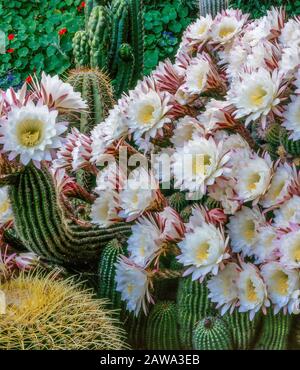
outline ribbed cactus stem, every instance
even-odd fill
[[[212,17],[216,16],[216,14],[228,8],[229,6],[229,0],[199,0],[200,17],[201,16],[205,16],[208,14],[212,15]]]
[[[207,317],[198,322],[193,332],[193,349],[200,350],[228,350],[233,349],[232,344],[232,339],[230,330],[227,325],[225,321],[220,318],[216,317]]]
[[[135,59],[132,47],[128,44],[122,44],[119,50],[119,55],[118,62],[119,60],[118,70],[117,74],[113,82],[114,90],[114,94],[116,98],[119,98],[123,93],[128,91],[132,85],[133,79],[134,67],[134,63]]]
[[[280,143],[284,148],[287,153],[293,156],[299,156],[300,154],[300,140],[295,141],[289,138],[290,134],[289,132],[282,127],[281,126],[280,135]]]
[[[107,69],[108,53],[108,49],[110,37],[110,28],[109,13],[106,7],[102,6],[95,6],[92,10],[88,23],[88,28],[90,51],[90,63],[91,67],[96,68],[103,69]]]
[[[181,278],[178,289],[177,298],[177,317],[179,328],[179,335],[182,347],[186,349],[192,349],[192,333],[196,323],[200,320],[210,315],[215,312],[213,305],[208,298],[208,291],[205,283],[199,283],[199,281],[194,281],[190,277],[186,278]]]
[[[87,103],[89,108],[86,112],[82,112],[72,116],[68,117],[71,125],[77,127],[82,133],[89,133],[95,125],[103,121],[114,104],[112,89],[108,75],[97,69],[79,68],[70,71],[67,81],[69,83],[73,86],[75,91],[80,92],[82,97]]]
[[[89,65],[90,57],[90,50],[88,42],[88,35],[86,31],[82,30],[76,32],[73,38],[73,52],[76,66],[87,66]]]
[[[18,183],[10,187],[10,197],[14,214],[16,231],[22,243],[31,251],[52,261],[59,263],[66,263],[72,265],[89,263],[99,258],[100,253],[108,242],[117,237],[123,237],[130,234],[131,230],[129,226],[121,223],[107,228],[100,228],[93,225],[82,226],[75,224],[73,220],[66,218],[57,196],[52,177],[46,168],[39,170],[32,166],[28,166],[20,174]]]
[[[241,313],[235,310],[232,314],[228,313],[222,317],[227,323],[231,330],[233,342],[234,349],[245,350],[253,348],[253,346],[258,335],[261,321],[261,316],[259,313],[255,315],[254,319],[251,322],[248,313]]]
[[[143,0],[129,0],[129,9],[131,30],[130,35],[131,39],[129,43],[131,44],[134,52],[134,69],[133,73],[134,79],[134,83],[141,78],[144,66],[144,29]]]
[[[126,251],[122,244],[116,239],[114,239],[108,243],[101,253],[98,270],[98,294],[99,298],[105,298],[109,299],[111,304],[113,308],[120,308],[124,306],[121,300],[121,294],[116,291],[115,270],[116,272],[115,263],[117,262],[117,258],[121,255],[126,255]]]
[[[151,311],[147,322],[146,335],[146,341],[147,349],[152,350],[176,350],[180,349],[179,337],[178,337],[176,317],[176,306],[174,302],[170,301],[162,301],[164,302],[159,302],[153,307]]]
[[[281,312],[275,315],[270,309],[268,313],[263,319],[263,323],[261,331],[261,335],[256,345],[256,349],[269,350],[282,350],[287,349],[288,345],[289,336],[291,325],[292,320],[291,315],[285,315]]]

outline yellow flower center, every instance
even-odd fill
[[[228,36],[234,32],[235,31],[235,27],[231,26],[225,26],[225,25],[221,27],[219,31],[219,37],[224,38]]]
[[[207,173],[207,168],[210,164],[211,162],[211,158],[209,155],[205,154],[206,155],[193,155],[192,162],[192,174],[194,175],[203,174],[201,175],[206,175]]]
[[[295,245],[293,249],[293,257],[295,261],[296,262],[300,262],[300,241],[298,240]]]
[[[198,248],[197,246],[196,255],[197,263],[201,263],[205,260],[207,259],[209,252],[209,246],[210,246],[208,242],[204,242],[200,244],[199,244]]]
[[[257,299],[257,294],[255,289],[255,285],[253,283],[251,279],[250,278],[247,282],[246,287],[246,296],[249,302],[255,302]]]
[[[200,25],[200,26],[198,30],[198,34],[201,35],[205,32],[207,27],[205,26],[207,25],[204,24]]]
[[[247,190],[251,191],[256,189],[257,184],[260,180],[261,177],[260,174],[256,173],[253,173],[248,177],[247,182]]]
[[[253,105],[257,107],[261,105],[263,101],[263,98],[267,95],[267,91],[262,87],[261,86],[257,86],[257,88],[253,91],[252,92],[250,96],[250,100],[252,104]]]
[[[197,77],[197,86],[200,90],[201,89],[203,88],[204,78],[204,73],[202,72],[200,72]]]
[[[133,205],[137,205],[139,200],[138,194],[136,191],[133,196],[132,201]]]
[[[274,286],[274,290],[279,294],[282,295],[286,295],[288,290],[288,275],[286,274],[282,271],[277,271],[273,276],[272,278]]]
[[[8,208],[9,210],[10,205],[9,200],[7,200],[3,202],[0,205],[0,214],[7,212]]]
[[[151,105],[145,105],[140,111],[138,115],[138,120],[143,124],[147,124],[151,121],[153,117],[154,107]]]
[[[25,119],[19,123],[17,130],[17,136],[19,140],[20,144],[26,147],[33,147],[39,144],[42,139],[43,129],[43,123],[41,120],[35,119]]]
[[[109,205],[108,200],[101,208],[100,206],[99,212],[99,216],[101,219],[105,219],[107,217],[109,210]]]
[[[245,221],[244,226],[242,232],[242,234],[247,242],[251,242],[255,235],[255,223],[251,220],[250,219]]]
[[[271,186],[270,193],[270,198],[273,200],[275,200],[280,194],[285,184],[285,182],[283,181],[278,184]]]
[[[129,283],[127,285],[127,290],[128,294],[131,294],[133,290],[134,287],[133,284]]]

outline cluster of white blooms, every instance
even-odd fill
[[[41,83],[34,83],[35,92],[32,96],[23,89],[18,92],[10,90],[0,96],[0,142],[11,160],[19,156],[23,164],[56,158],[53,165],[71,172],[83,170],[97,176],[91,215],[91,222],[104,228],[121,221],[132,223],[132,233],[127,242],[128,257],[121,257],[116,264],[117,288],[129,309],[136,314],[150,302],[154,279],[163,274],[165,267],[163,261],[174,259],[182,268],[184,276],[191,275],[192,279],[208,285],[210,299],[224,312],[236,310],[250,313],[251,319],[259,310],[273,309],[277,312],[299,313],[300,293],[300,176],[296,167],[299,160],[284,155],[272,160],[264,141],[268,129],[275,124],[287,132],[291,145],[300,138],[300,18],[287,19],[284,10],[272,8],[263,18],[253,21],[239,10],[225,10],[213,19],[210,15],[201,17],[187,28],[173,63],[169,60],[160,63],[151,75],[138,82],[137,86],[119,99],[105,120],[94,127],[90,135],[84,135],[73,128],[62,145],[61,135],[66,129],[65,123],[57,123],[58,112],[84,109],[85,105],[77,94],[58,79],[43,75]],[[183,215],[171,208],[168,198],[174,188],[165,192],[166,176],[156,163],[163,157],[169,157],[170,182],[177,192],[184,194],[186,202],[192,209],[188,222],[183,223]],[[139,154],[140,165],[136,159],[124,169],[120,147],[124,147],[129,154]],[[211,210],[205,207],[207,199],[218,205]],[[4,205],[2,214],[5,221],[10,215]],[[153,167],[149,165],[152,154],[157,155]]]

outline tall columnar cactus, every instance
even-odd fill
[[[220,318],[216,317],[207,317],[198,322],[193,332],[193,349],[200,350],[228,350],[232,349],[232,338],[230,330],[225,321]]]
[[[89,109],[86,111],[71,115],[68,118],[70,124],[78,128],[82,133],[89,133],[95,125],[104,120],[107,115],[109,110],[113,107],[114,102],[112,89],[109,77],[103,72],[97,69],[79,68],[70,71],[67,81],[69,83],[73,86],[74,90],[81,93],[82,98],[87,102]]]
[[[113,308],[122,308],[123,304],[121,300],[121,294],[116,291],[115,270],[115,264],[119,255],[126,255],[126,251],[122,244],[116,239],[114,239],[108,243],[101,253],[98,270],[98,296],[101,298],[105,298],[109,299]]]
[[[178,313],[177,317],[179,328],[179,335],[182,347],[188,349],[192,349],[192,333],[196,323],[205,317],[212,314],[214,311],[213,305],[207,296],[209,294],[205,283],[201,284],[197,281],[194,281],[190,278],[182,278],[180,281],[177,296],[177,309]]]
[[[46,168],[39,170],[30,165],[26,167],[19,175],[14,184],[10,186],[10,195],[15,221],[15,227],[18,235],[24,245],[31,251],[52,261],[58,263],[74,265],[80,264],[88,264],[98,259],[101,252],[106,244],[111,240],[115,238],[130,234],[130,226],[122,224],[116,224],[108,228],[100,228],[89,224],[84,226],[76,223],[65,215],[58,198],[52,177]]]
[[[118,320],[114,316],[114,312],[109,310],[106,306],[106,301],[93,299],[92,294],[70,280],[59,280],[54,272],[46,276],[38,272],[28,274],[23,274],[2,284],[1,289],[5,295],[7,304],[4,315],[1,315],[0,326],[0,349],[16,350],[31,349],[37,350],[64,349],[96,349],[101,350],[116,349],[124,349],[128,347],[125,341],[125,334],[118,324]]]
[[[176,350],[180,349],[180,344],[178,334],[178,328],[176,320],[176,306],[174,302],[170,301],[163,301],[157,303],[152,309],[149,315],[147,323],[146,334],[146,341],[147,349],[154,350]]]
[[[106,71],[112,79],[116,98],[120,97],[122,92],[126,92],[135,85],[136,81],[142,77],[144,58],[144,37],[143,14],[143,0],[114,0],[107,6],[105,1],[89,1],[86,7],[86,26],[85,33],[78,31],[75,35],[73,41],[74,56],[77,64],[81,65],[86,58],[79,56],[79,50],[84,51],[85,55],[89,47],[90,51],[89,65]],[[82,41],[88,37],[88,46],[84,47]]]
[[[90,49],[88,41],[88,33],[84,30],[82,30],[77,32],[74,36],[73,41],[73,53],[75,61],[76,66],[87,66],[89,65],[90,57]]]
[[[229,0],[199,0],[200,17],[201,16],[205,16],[208,14],[209,14],[213,17],[218,13],[228,8],[229,6]]]
[[[269,350],[283,350],[288,348],[290,332],[291,327],[292,319],[291,315],[285,315],[281,312],[275,315],[270,309],[268,313],[263,320],[263,325],[261,331],[261,335],[255,347],[256,349]]]
[[[236,310],[231,314],[228,313],[223,317],[231,331],[233,348],[236,349],[245,350],[253,348],[253,346],[258,337],[260,330],[261,319],[261,315],[257,314],[251,322],[250,317],[249,319],[249,314],[245,313],[241,313]]]

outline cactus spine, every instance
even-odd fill
[[[130,226],[122,224],[116,224],[109,228],[99,228],[92,225],[81,226],[77,224],[72,220],[64,216],[62,207],[58,200],[52,177],[46,168],[39,170],[32,166],[28,166],[20,173],[18,182],[10,187],[10,196],[15,219],[15,226],[18,236],[27,249],[37,254],[57,263],[66,263],[72,265],[88,263],[98,258],[101,251],[106,244],[111,240],[119,236],[129,235],[131,231]]]
[[[287,349],[290,329],[292,320],[290,315],[285,315],[281,312],[275,315],[270,309],[267,314],[263,319],[263,324],[260,337],[256,346],[256,349],[269,350],[282,350]]]
[[[229,0],[199,0],[200,17],[201,16],[205,16],[208,14],[209,14],[213,17],[217,15],[217,13],[221,12],[223,10],[227,9],[229,6]]]
[[[72,116],[68,117],[68,119],[71,125],[76,127],[83,133],[89,133],[93,127],[105,119],[110,109],[113,107],[114,103],[112,88],[108,76],[104,73],[97,69],[79,68],[70,71],[67,81],[69,83],[73,86],[75,91],[80,92],[82,97],[87,103],[89,108],[87,112],[82,112]]]
[[[57,280],[57,274],[53,273],[46,276],[37,271],[30,274],[22,274],[17,277],[2,284],[1,289],[5,294],[7,305],[5,314],[1,315],[0,326],[0,349],[30,349],[39,350],[62,349],[96,349],[100,350],[117,349],[124,349],[128,346],[124,343],[125,332],[117,325],[118,321],[106,307],[106,301],[93,299],[92,294],[70,279],[66,280]]]
[[[214,312],[213,306],[211,302],[207,297],[208,291],[205,283],[199,283],[199,281],[194,281],[189,277],[187,278],[182,278],[181,277],[177,294],[177,306],[178,316],[177,316],[179,328],[179,335],[182,347],[188,349],[192,349],[192,334],[195,324],[200,320]]]
[[[146,339],[147,349],[152,350],[176,350],[180,349],[180,345],[178,336],[176,318],[176,306],[174,302],[170,301],[163,301],[157,303],[152,309],[149,316],[147,324],[146,333]]]
[[[217,317],[208,317],[201,320],[197,325],[194,330],[193,335],[193,349],[200,350],[228,350],[232,349],[232,340],[230,331],[228,327],[225,322],[221,319]]]
[[[119,98],[122,92],[127,92],[129,89],[134,87],[138,79],[142,77],[144,58],[144,36],[143,13],[143,0],[113,0],[110,5],[105,5],[106,1],[101,2],[89,1],[86,7],[86,26],[85,33],[78,31],[75,35],[73,40],[74,56],[77,64],[81,66],[85,58],[79,55],[79,51],[84,51],[86,56],[86,50],[90,49],[89,65],[104,70],[109,76],[113,82],[115,93],[115,97]],[[88,46],[84,47],[83,41],[88,35]]]

